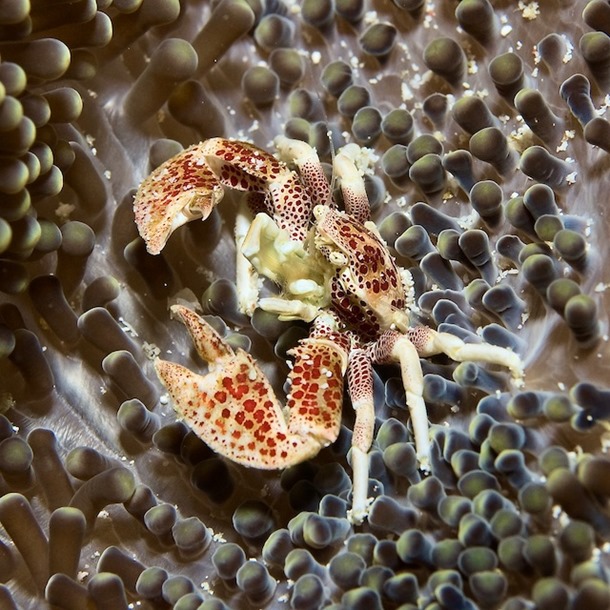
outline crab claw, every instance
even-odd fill
[[[308,228],[312,203],[311,195],[295,173],[286,164],[267,152],[247,142],[217,138],[211,138],[202,143],[201,150],[211,171],[215,174],[222,185],[238,190],[266,194],[263,201],[258,197],[255,201],[256,212],[263,210],[272,217],[280,227],[288,232],[291,238],[297,241],[304,241]]]
[[[215,174],[222,185],[238,190],[254,192],[266,192],[276,184],[281,184],[293,174],[285,164],[266,151],[247,142],[220,138],[211,138],[201,143],[201,150],[211,171]]]
[[[205,375],[199,375],[178,364],[157,360],[155,366],[159,377],[170,393],[175,408],[197,435],[213,449],[232,461],[248,466],[264,469],[282,469],[314,456],[323,448],[335,440],[339,431],[346,355],[341,348],[324,339],[304,339],[295,350],[297,360],[291,372],[292,387],[286,417],[267,379],[252,357],[241,349],[234,350],[196,313],[182,306],[173,306],[172,310],[186,326],[200,355],[209,363],[209,372]]]
[[[172,232],[180,226],[197,218],[207,218],[217,203],[222,199],[224,191],[216,176],[207,165],[202,150],[203,142],[190,147],[166,161],[152,172],[141,184],[134,199],[134,208],[135,220],[139,231],[146,244],[149,253],[158,254],[163,248]]]

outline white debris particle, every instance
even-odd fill
[[[350,64],[352,68],[357,68],[361,67],[361,64],[359,58],[355,56],[351,56],[349,59],[349,64]]]
[[[533,1],[528,3],[519,0],[518,7],[521,12],[523,18],[527,20],[535,20],[540,13],[538,2]]]
[[[503,25],[500,31],[500,33],[502,37],[506,37],[511,33],[513,29],[511,25],[509,24],[505,24],[507,25]]]
[[[575,138],[575,130],[565,130],[563,134],[561,142],[556,148],[556,152],[562,152],[567,150],[569,141]]]
[[[413,99],[414,95],[412,91],[406,81],[401,82],[401,99],[404,101],[408,101]]]
[[[138,337],[138,334],[130,323],[128,323],[121,315],[118,319],[119,324],[122,329],[125,333],[130,335],[134,337]]]
[[[559,389],[559,390],[564,391],[566,390],[566,386],[565,383],[561,382],[558,382],[557,385]]]
[[[454,198],[454,194],[450,187],[445,191],[444,191],[441,197],[444,202],[448,201]]]
[[[436,9],[434,3],[428,1],[426,8],[426,12],[423,23],[423,27],[426,29],[430,29],[431,26],[433,30],[434,29],[438,29],[438,26],[436,18]]]
[[[534,61],[534,65],[538,65],[542,60],[537,45],[534,45],[533,48],[532,52]]]
[[[72,204],[64,203],[60,203],[55,210],[55,214],[59,220],[64,221],[68,221],[70,218],[70,216],[75,209],[75,206]]]
[[[597,111],[598,116],[602,116],[610,106],[610,94],[607,94],[604,98],[603,102],[599,109]]]
[[[201,583],[200,582],[200,586],[203,591],[206,592],[211,595],[214,595],[214,591],[211,587],[209,582],[205,581]]]
[[[368,25],[372,25],[376,23],[378,20],[378,15],[376,11],[367,11],[364,16],[363,19],[364,24]]]
[[[461,228],[467,229],[471,228],[476,225],[479,219],[479,215],[475,210],[469,214],[460,217],[456,220]]]
[[[105,175],[106,179],[111,180],[112,176],[112,172],[109,170],[105,170],[104,173],[104,177]]]
[[[562,63],[566,64],[572,60],[573,54],[574,46],[570,40],[569,40],[565,34],[562,34],[562,38],[563,38],[566,45],[566,51],[562,59]]]
[[[205,279],[211,283],[217,279],[215,273],[214,275],[213,271],[206,267],[200,266],[199,265],[196,269],[196,273],[200,275]]]
[[[170,401],[169,396],[167,393],[160,395],[159,401],[161,405],[168,405]]]
[[[341,152],[347,155],[353,162],[361,175],[370,175],[374,173],[375,164],[379,161],[379,156],[372,148],[362,147],[354,143],[350,143],[341,148]]]
[[[595,286],[594,291],[597,293],[605,292],[610,286],[610,284],[601,282],[600,282]]]
[[[522,125],[516,130],[510,131],[509,138],[515,149],[519,152],[524,152],[528,148],[534,144],[533,133],[530,128],[526,125]]]
[[[573,171],[575,172],[572,172],[566,176],[566,183],[569,184],[574,184],[576,181],[576,177],[578,173],[579,172]]]
[[[143,342],[142,348],[146,358],[149,360],[153,360],[160,356],[161,351],[159,347],[155,344],[146,342]]]
[[[311,54],[311,60],[314,65],[318,65],[323,57],[319,51],[313,51]]]

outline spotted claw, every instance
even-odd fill
[[[204,319],[188,308],[177,305],[171,309],[186,326],[200,355],[209,363],[209,372],[205,375],[197,374],[178,364],[160,360],[156,360],[155,367],[162,382],[168,390],[175,408],[197,435],[213,449],[234,462],[262,469],[282,469],[315,456],[321,449],[334,441],[339,433],[344,376],[347,357],[343,349],[324,337],[313,337],[303,340],[293,351],[295,363],[290,374],[291,387],[285,414],[269,382],[252,357],[241,349],[233,350]]]

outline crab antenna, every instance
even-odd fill
[[[331,175],[330,186],[330,192],[333,193],[336,186],[337,176],[334,170],[334,166],[336,155],[336,151],[332,137],[332,130],[329,128],[326,133],[329,141],[329,145],[331,158],[331,166],[333,169]]]

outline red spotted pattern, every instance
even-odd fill
[[[342,187],[342,191],[345,209],[349,216],[362,224],[370,218],[370,207],[366,192],[362,193],[351,188],[347,187]]]
[[[173,230],[175,218],[182,212],[193,218],[207,218],[224,193],[223,189],[215,175],[205,163],[202,150],[203,143],[192,146],[165,162],[153,171],[141,184],[134,199],[134,213],[137,226],[150,254],[159,254]]]
[[[357,332],[366,341],[375,340],[387,327],[392,309],[404,309],[405,303],[404,289],[395,262],[380,239],[360,222],[341,212],[330,210],[321,221],[318,227],[319,231],[329,236],[333,241],[348,258],[348,265],[337,270],[336,274],[331,283],[332,307],[346,325]]]
[[[223,185],[240,190],[252,190],[257,191],[264,190],[265,186],[270,183],[283,181],[284,176],[291,173],[285,164],[266,151],[246,142],[219,138],[211,138],[202,143],[202,152],[209,166],[216,174]]]
[[[198,345],[204,345],[203,353],[210,357],[214,349],[217,355],[214,369],[205,375],[199,375],[178,364],[158,360],[155,365],[159,377],[170,393],[175,408],[200,438],[216,451],[234,461],[245,465],[267,469],[284,468],[316,455],[320,449],[335,440],[339,431],[343,388],[344,363],[348,357],[341,349],[326,341],[307,339],[294,349],[296,360],[291,374],[292,388],[288,404],[290,414],[287,422],[280,404],[265,376],[251,356],[242,350],[233,351],[202,318],[193,312],[182,308],[178,313],[193,337],[199,337]]]
[[[311,202],[312,207],[316,205],[334,205],[328,181],[321,165],[313,162],[305,162],[300,165],[299,174],[302,182],[308,192]]]
[[[257,211],[264,211],[270,214],[278,225],[287,231],[292,239],[302,242],[306,237],[312,206],[311,196],[297,174],[288,168],[286,164],[267,152],[253,145],[244,142],[213,138],[203,143],[203,153],[210,168],[217,176],[222,185],[238,190],[263,193],[267,195],[263,205],[260,200],[253,202]]]
[[[211,365],[208,374],[200,375],[174,363],[158,360],[154,365],[177,410],[197,435],[216,451],[235,462],[263,469],[281,469],[306,460],[336,439],[340,428],[345,369],[350,393],[357,410],[352,446],[366,453],[370,447],[374,428],[372,365],[397,362],[396,343],[406,337],[392,328],[395,311],[405,309],[405,294],[398,268],[380,237],[363,224],[370,213],[365,192],[348,184],[341,185],[347,213],[337,211],[320,163],[296,160],[300,175],[268,153],[248,143],[215,138],[192,147],[160,166],[141,186],[133,204],[137,224],[151,254],[160,251],[172,230],[183,220],[181,214],[206,217],[222,196],[222,186],[248,192],[251,211],[268,213],[295,240],[306,241],[313,204],[328,206],[315,227],[314,239],[305,243],[337,267],[337,250],[347,258],[346,264],[338,267],[330,281],[331,311],[315,319],[309,336],[290,352],[296,358],[289,376],[290,388],[285,412],[263,373],[251,356],[240,349],[234,351],[198,314],[181,306],[172,308],[188,329],[199,354]],[[426,327],[410,328],[405,335],[412,345],[401,345],[400,358],[403,377],[421,378],[418,355],[423,356],[438,352],[437,335]],[[510,359],[502,352],[496,362],[504,364]],[[354,480],[361,482],[366,473],[361,470]],[[483,361],[494,361],[486,352]],[[404,388],[409,389],[412,381],[406,380]]]
[[[315,436],[325,445],[334,441],[339,433],[343,396],[343,378],[347,354],[341,353],[341,349],[326,342],[319,342],[313,339],[306,339],[290,352],[296,359],[289,376],[291,387],[287,402],[289,413],[289,429],[296,434],[306,434]]]

